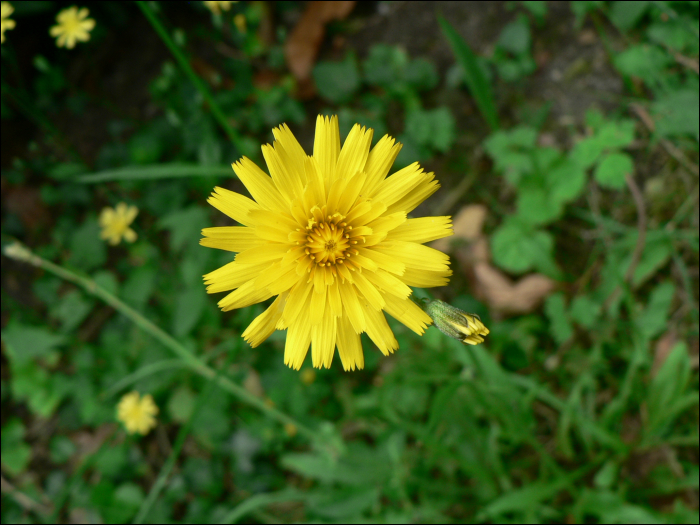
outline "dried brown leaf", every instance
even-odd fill
[[[312,1],[307,4],[306,9],[285,43],[285,56],[288,67],[298,81],[303,81],[309,79],[321,44],[325,33],[325,25],[332,20],[342,20],[353,10],[356,1]]]
[[[556,284],[552,279],[540,274],[533,274],[526,276],[514,283],[501,272],[486,262],[479,262],[474,267],[474,274],[476,282],[476,294],[486,301],[492,309],[511,314],[521,314],[530,312],[539,306],[546,296],[554,290]]]

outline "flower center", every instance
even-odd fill
[[[353,228],[342,221],[345,218],[337,213],[333,216],[328,216],[318,222],[314,220],[310,220],[306,230],[306,246],[305,252],[318,264],[322,266],[329,265],[334,265],[346,258],[346,251],[350,244],[349,239],[351,235],[347,232]]]

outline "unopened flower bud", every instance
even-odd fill
[[[485,326],[477,315],[466,313],[459,309],[439,300],[431,300],[424,308],[425,312],[431,317],[435,325],[443,334],[468,344],[474,345],[484,342],[483,336],[489,334],[489,330]]]

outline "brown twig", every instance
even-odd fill
[[[637,216],[638,238],[633,252],[631,261],[624,278],[625,282],[631,285],[635,270],[641,258],[645,246],[646,238],[646,209],[642,192],[641,191],[631,175],[627,174],[625,179],[629,189],[632,194],[637,210]]]
[[[51,511],[46,506],[39,503],[19,490],[6,480],[4,476],[0,476],[0,491],[4,494],[8,495],[14,499],[21,507],[28,511],[31,511],[43,517],[48,515]]]
[[[633,197],[637,211],[637,220],[638,236],[629,266],[624,277],[624,281],[632,288],[634,273],[643,253],[646,241],[646,227],[647,223],[646,214],[646,208],[642,193],[631,174],[627,174],[625,179],[628,187]],[[607,298],[602,309],[607,310],[611,304],[616,300],[621,291],[621,285],[617,285]]]
[[[667,139],[660,139],[660,143],[667,153],[677,161],[681,165],[693,174],[700,177],[700,168],[686,157],[683,152]],[[655,132],[655,123],[645,108],[638,104],[632,103],[629,107],[645,125],[650,132]]]

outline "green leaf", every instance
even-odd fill
[[[605,156],[595,169],[594,176],[598,183],[605,187],[616,189],[624,188],[626,176],[632,174],[634,169],[633,161],[631,157],[624,153],[612,153]]]
[[[192,206],[187,208],[175,211],[161,218],[158,223],[159,229],[166,229],[170,231],[170,247],[172,252],[178,252],[187,245],[194,249],[198,243],[201,236],[201,230],[207,226],[207,213],[201,206]]]
[[[628,146],[634,141],[635,129],[635,122],[627,119],[612,121],[603,121],[596,133],[596,137],[599,142],[606,150],[610,150],[614,148],[623,148]]]
[[[549,189],[549,197],[553,202],[564,204],[578,198],[582,193],[586,185],[587,179],[587,175],[584,169],[568,158],[558,164],[547,172],[547,178]]]
[[[634,322],[641,335],[647,339],[651,339],[659,334],[666,328],[669,312],[675,291],[674,285],[669,281],[660,283],[651,293],[645,310],[635,318]]]
[[[663,74],[664,70],[672,64],[673,60],[665,51],[654,45],[644,44],[632,46],[621,53],[614,58],[614,65],[623,75],[640,78],[646,83],[650,85],[656,85],[659,77]]]
[[[235,177],[235,174],[230,166],[205,166],[194,164],[173,163],[171,164],[165,164],[134,166],[102,171],[92,174],[83,175],[76,178],[78,182],[87,183],[97,183],[113,181],[132,180],[155,180],[171,178],[198,177]]]
[[[195,396],[189,388],[185,386],[179,386],[170,397],[167,405],[170,416],[175,421],[181,423],[186,423],[192,415],[195,405]]]
[[[652,113],[655,119],[657,134],[662,137],[674,137],[686,135],[690,135],[698,142],[700,131],[700,122],[697,116],[700,110],[698,89],[682,89],[660,96],[652,105]]]
[[[96,219],[92,218],[88,219],[72,233],[69,243],[70,255],[68,261],[69,264],[85,271],[90,271],[105,264],[107,256],[107,250],[105,241],[100,238],[100,228]]]
[[[474,53],[444,17],[438,14],[438,20],[442,31],[448,41],[457,61],[461,66],[464,72],[464,77],[478,108],[492,131],[499,128],[498,115],[494,101],[492,88],[482,70]]]
[[[42,359],[46,361],[54,361],[57,354],[57,348],[65,343],[66,339],[63,335],[54,334],[46,328],[20,324],[12,322],[2,331],[2,339],[5,344],[5,350],[13,366],[23,366],[30,363],[34,359]]]
[[[649,7],[650,1],[636,0],[638,1],[617,1],[613,2],[609,16],[613,24],[619,28],[623,32],[633,28],[645,13]]]
[[[376,44],[371,47],[367,58],[363,63],[363,67],[364,79],[368,84],[389,87],[398,80],[402,80],[409,62],[409,58],[405,51],[398,47],[384,44]]]
[[[3,469],[13,476],[16,476],[23,472],[29,463],[32,453],[32,448],[23,441],[25,429],[22,423],[19,419],[15,418],[5,424],[1,432],[1,460]]]
[[[566,311],[567,310],[564,295],[561,293],[556,293],[549,296],[545,303],[545,312],[550,322],[551,333],[558,344],[562,344],[575,334]]]
[[[528,185],[521,185],[518,192],[517,207],[517,215],[522,221],[536,226],[551,223],[561,215],[563,208],[560,203],[550,195],[546,188],[540,186]]]
[[[64,333],[69,333],[81,324],[93,309],[94,302],[87,299],[81,291],[77,290],[69,290],[60,300],[57,304],[53,305],[50,309],[52,316],[60,321],[61,325],[61,331]]]
[[[255,494],[239,504],[227,514],[221,521],[222,524],[230,524],[235,523],[245,515],[253,511],[265,506],[276,503],[283,503],[293,501],[304,501],[308,497],[305,493],[292,489],[287,489],[282,491],[273,493]]]
[[[342,62],[320,62],[313,68],[313,77],[320,96],[334,103],[341,103],[348,102],[352,97],[360,86],[360,76],[355,57],[350,52]]]
[[[455,138],[455,120],[448,108],[444,107],[440,107],[432,110],[415,110],[408,113],[406,119],[406,133],[414,139],[418,144],[432,148],[444,153],[450,148]]]
[[[555,267],[552,257],[554,241],[550,233],[540,230],[530,230],[515,219],[505,220],[503,225],[497,229],[492,238],[492,247],[494,260],[497,265],[506,270],[515,273],[523,273],[533,268],[548,269],[546,273],[550,274]]]
[[[495,163],[496,169],[505,175],[510,183],[517,185],[524,174],[533,173],[534,167],[532,151],[535,147],[537,136],[537,131],[531,127],[521,126],[507,131],[498,131],[490,135],[484,142],[484,147]]]
[[[76,445],[68,437],[59,435],[53,437],[50,442],[50,447],[49,445],[51,459],[54,463],[61,464],[66,463],[73,455],[77,450]]]
[[[577,295],[572,301],[570,309],[570,316],[576,323],[585,328],[590,329],[594,328],[597,319],[601,310],[601,305],[593,300],[587,295]]]
[[[635,287],[639,286],[654,275],[661,268],[665,265],[670,258],[673,252],[673,243],[671,239],[668,235],[663,235],[652,238],[648,238],[641,257],[634,272],[632,282]],[[633,255],[630,253],[624,264],[629,265]],[[637,235],[635,231],[634,239],[636,244]]]
[[[197,287],[188,289],[180,293],[176,300],[172,324],[173,333],[178,337],[186,335],[193,329],[201,317],[206,303],[207,294],[203,287],[197,286]]]
[[[687,402],[684,395],[690,382],[692,371],[687,347],[685,343],[679,342],[674,346],[649,386],[648,395],[648,417],[647,433],[653,436],[662,434],[682,412],[698,402],[697,392],[691,392]]]
[[[497,45],[516,56],[522,55],[528,53],[531,45],[531,41],[529,24],[526,17],[520,16],[518,19],[506,25],[501,32],[498,40]]]
[[[131,306],[137,309],[142,308],[148,300],[154,291],[157,277],[156,270],[150,266],[142,266],[131,271],[121,290],[121,298]]]
[[[377,504],[379,499],[380,494],[378,489],[374,487],[362,487],[352,488],[344,487],[339,489],[329,489],[312,492],[307,499],[309,508],[315,513],[323,517],[338,520],[346,517],[346,519],[361,516],[363,512]]]
[[[439,76],[435,65],[429,60],[423,58],[419,58],[412,61],[405,70],[404,74],[406,82],[410,85],[417,91],[425,91],[430,90],[436,87],[439,81]]]

